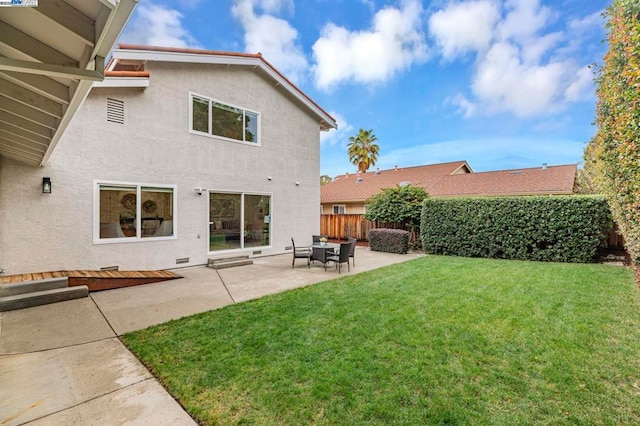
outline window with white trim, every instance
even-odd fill
[[[346,214],[346,205],[334,205],[332,206],[333,212],[333,214]]]
[[[260,114],[240,107],[218,101],[198,94],[190,93],[190,132],[197,134],[226,139],[238,142],[248,143],[254,145],[259,145],[259,136]]]
[[[117,182],[95,181],[94,186],[94,242],[112,242],[135,241],[172,238],[176,238],[176,214],[177,208],[176,185],[141,184]]]

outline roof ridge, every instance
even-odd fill
[[[537,170],[544,170],[554,168],[574,166],[577,167],[577,163],[569,163],[571,164],[551,165],[546,166],[546,169],[542,168],[541,166],[533,167],[515,168],[509,169],[493,170],[477,172],[474,172],[474,174],[479,174],[498,173],[518,171]],[[464,174],[459,175],[450,175],[453,176],[464,176]]]
[[[336,178],[349,175],[350,176],[367,175],[371,174],[375,175],[380,174],[383,172],[390,172],[403,171],[411,169],[430,167],[440,166],[452,164],[469,164],[464,160],[458,160],[460,161],[455,161],[414,166],[402,167],[378,170],[370,171],[363,173],[357,171],[353,172],[348,172],[341,174],[337,175]]]

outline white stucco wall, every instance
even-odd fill
[[[319,121],[282,89],[249,67],[162,63],[148,63],[146,68],[151,74],[148,89],[94,88],[67,130],[46,168],[32,168],[0,156],[0,267],[8,274],[65,269],[93,269],[116,265],[122,270],[143,269],[163,269],[206,263],[208,255],[208,195],[197,196],[193,189],[197,187],[218,191],[256,192],[272,194],[272,246],[262,249],[262,256],[284,252],[292,236],[301,241],[310,240],[311,235],[319,232]],[[177,184],[177,239],[165,241],[144,240],[139,242],[93,244],[93,179],[150,184]],[[189,133],[189,90],[261,113],[261,146],[257,147],[196,135]],[[106,97],[125,101],[125,125],[110,123],[106,119]],[[49,196],[41,193],[42,176],[51,176],[53,191]],[[176,265],[176,258],[190,258],[189,264]],[[242,253],[251,255],[255,248]]]

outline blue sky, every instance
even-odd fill
[[[583,149],[594,133],[595,98],[591,64],[600,64],[607,49],[602,12],[611,2],[602,0],[404,0],[392,1],[370,0],[197,0],[185,1],[141,0],[122,36],[120,42],[256,53],[260,53],[338,120],[339,130],[321,134],[321,173],[332,176],[356,170],[347,158],[347,140],[361,128],[373,130],[381,150],[376,167],[383,169],[466,159],[475,171],[506,169],[581,162]]]

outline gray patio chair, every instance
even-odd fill
[[[349,240],[348,241],[351,245],[349,253],[349,257],[353,259],[353,265],[355,268],[355,251],[357,240],[356,238],[351,237],[347,239]]]
[[[312,248],[312,252],[311,261],[313,262],[317,261],[321,262],[326,270],[326,265],[328,261],[328,257],[334,254],[334,248],[330,246],[321,247],[315,246]]]
[[[348,271],[350,271],[349,260],[349,255],[350,251],[351,243],[347,242],[348,243],[341,243],[339,251],[337,254],[331,254],[326,258],[327,262],[331,261],[336,263],[336,267],[338,268],[340,275],[341,271],[341,263],[347,263]]]
[[[293,237],[291,239],[293,248],[293,252],[292,267],[293,269],[295,266],[295,260],[299,258],[306,259],[308,268],[310,268],[310,264],[312,252],[310,247],[300,247],[296,248],[296,247]]]

